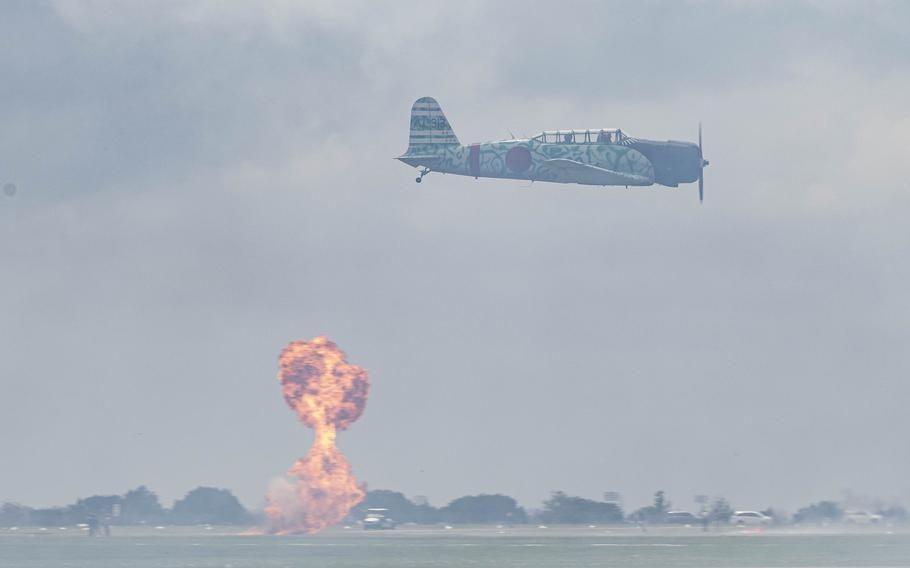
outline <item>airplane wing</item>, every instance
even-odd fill
[[[554,169],[560,170],[570,177],[577,183],[596,185],[650,185],[654,180],[644,176],[616,171],[602,168],[569,159],[549,159],[542,164]]]

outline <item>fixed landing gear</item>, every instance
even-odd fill
[[[423,168],[420,172],[420,174],[415,180],[416,183],[420,183],[422,182],[422,178],[426,175],[432,171],[428,168]]]

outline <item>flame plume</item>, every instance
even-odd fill
[[[286,402],[298,415],[301,422],[315,429],[315,441],[307,455],[296,462],[288,472],[295,483],[280,482],[270,487],[266,511],[269,521],[269,533],[276,534],[312,533],[338,522],[365,496],[365,488],[352,476],[350,464],[335,446],[336,430],[344,430],[360,417],[365,407],[369,388],[368,372],[364,369],[348,363],[344,352],[325,336],[319,336],[310,341],[292,341],[280,354],[278,375]]]

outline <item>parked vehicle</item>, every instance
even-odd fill
[[[394,520],[385,515],[389,509],[381,508],[371,508],[366,510],[365,516],[362,522],[364,530],[387,530],[396,528],[397,524]]]
[[[702,519],[692,513],[684,511],[670,511],[665,514],[664,522],[670,524],[683,524],[690,525],[701,524]]]
[[[851,524],[879,524],[883,519],[882,515],[880,515],[860,510],[849,510],[844,513],[842,520],[846,523]]]
[[[774,520],[772,518],[760,512],[754,511],[737,511],[730,517],[730,523],[739,526],[762,526],[771,524]]]

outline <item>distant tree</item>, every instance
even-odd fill
[[[65,510],[64,518],[61,520],[61,524],[69,524],[84,523],[90,516],[94,516],[100,519],[110,518],[113,514],[115,505],[119,505],[122,501],[122,497],[118,495],[94,495],[87,498],[78,500],[75,504],[68,506]]]
[[[539,516],[541,521],[554,524],[563,523],[572,524],[605,523],[621,522],[623,518],[623,513],[620,507],[614,503],[601,502],[567,495],[560,490],[551,494],[551,498],[544,502],[544,507]]]
[[[466,496],[456,499],[440,510],[440,516],[444,521],[452,523],[527,523],[527,515],[524,509],[518,505],[514,498],[499,494],[492,495],[482,494],[474,496]]]
[[[69,507],[74,511],[85,512],[100,515],[110,515],[115,505],[122,503],[122,497],[118,495],[94,495],[87,498],[78,500],[75,504]]]
[[[199,487],[189,492],[184,498],[175,502],[172,512],[172,520],[177,524],[244,524],[250,522],[251,516],[233,494],[229,490],[207,487]]]
[[[662,490],[660,490],[655,493],[653,506],[655,510],[659,513],[665,513],[669,511],[672,505],[667,499],[666,501],[665,492]]]
[[[159,523],[164,519],[166,512],[160,503],[157,495],[144,486],[140,486],[124,494],[121,500],[122,509],[121,512],[121,523],[126,524]]]
[[[631,514],[630,518],[636,521],[658,523],[663,522],[666,515],[672,505],[667,499],[663,490],[655,492],[652,505],[640,508]]]
[[[774,524],[780,524],[785,522],[785,515],[771,507],[759,512],[771,518]]]
[[[34,526],[50,527],[51,526],[63,526],[79,522],[84,522],[84,517],[78,518],[72,518],[69,508],[57,507],[55,508],[35,509],[30,512],[30,524]]]
[[[832,501],[821,501],[800,509],[797,512],[794,516],[794,521],[798,523],[818,523],[835,521],[840,519],[843,515],[843,511],[838,504]]]
[[[887,508],[879,509],[878,514],[882,515],[883,518],[893,522],[902,522],[908,520],[908,513],[901,505],[894,505]]]
[[[432,524],[440,522],[440,510],[426,502],[420,503],[415,506],[413,522],[420,524]]]
[[[0,507],[0,525],[5,526],[11,526],[28,525],[30,522],[31,509],[17,503],[5,502]]]
[[[717,497],[712,504],[709,513],[709,519],[715,523],[724,523],[728,522],[734,513],[734,511],[729,502],[724,497]]]

